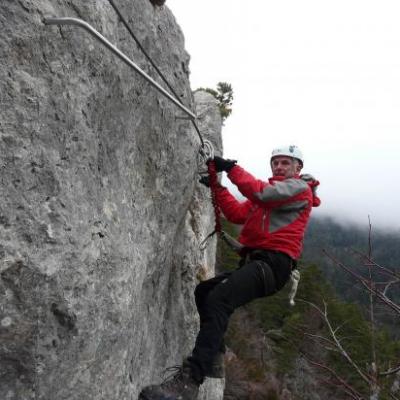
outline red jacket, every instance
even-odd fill
[[[239,236],[239,242],[248,248],[257,248],[274,250],[284,252],[294,259],[298,259],[301,255],[304,232],[313,206],[319,206],[320,202],[314,191],[319,184],[311,175],[297,176],[292,178],[276,177],[270,178],[268,182],[259,181],[236,164],[228,174],[228,178],[237,186],[239,190],[248,200],[242,203],[235,199],[231,193],[224,187],[220,187],[217,192],[217,200],[226,218],[233,223],[244,225]]]

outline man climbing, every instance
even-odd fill
[[[273,177],[266,182],[256,179],[233,161],[215,156],[214,161],[217,172],[226,172],[228,177],[247,200],[243,202],[236,200],[226,187],[219,185],[216,191],[217,202],[226,218],[233,223],[243,225],[239,238],[242,259],[241,266],[233,272],[225,273],[200,283],[195,289],[195,299],[200,318],[200,328],[192,354],[184,362],[178,373],[171,379],[159,385],[149,386],[143,389],[139,399],[148,400],[196,400],[199,387],[206,377],[222,377],[224,344],[223,338],[231,315],[235,309],[257,298],[271,295],[282,289],[289,279],[292,271],[301,253],[304,234],[312,207],[319,206],[320,201],[316,194],[316,187],[320,184],[310,175],[300,175],[304,162],[302,153],[297,146],[287,146],[273,150],[270,162]]]

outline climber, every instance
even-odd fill
[[[224,334],[227,328],[229,318],[235,309],[257,298],[272,295],[282,289],[289,279],[292,270],[301,254],[303,237],[312,207],[319,206],[320,201],[316,194],[316,189],[319,184],[311,175],[300,175],[304,162],[302,153],[297,146],[285,146],[273,150],[270,163],[273,176],[266,182],[256,179],[238,165],[236,161],[214,156],[216,172],[226,172],[228,177],[247,200],[240,202],[223,186],[218,185],[216,196],[219,205],[226,218],[233,223],[243,225],[239,238],[243,247],[241,251],[242,259],[239,268],[232,272],[227,272],[200,283],[195,290],[195,299],[200,318],[200,328],[192,354],[185,359],[182,366],[174,377],[160,385],[149,386],[143,389],[140,399],[151,400],[173,399],[192,400],[197,399],[198,389],[206,377],[223,377]],[[200,181],[207,185],[207,180]]]

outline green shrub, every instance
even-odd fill
[[[209,93],[214,96],[217,100],[220,113],[223,123],[228,116],[232,113],[233,91],[231,84],[224,82],[218,82],[216,90],[211,88],[200,88],[195,91],[204,91]]]

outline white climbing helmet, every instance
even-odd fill
[[[276,148],[272,151],[271,157],[271,161],[274,157],[279,156],[286,156],[290,157],[295,158],[300,161],[302,165],[304,164],[304,160],[303,155],[299,148],[295,145],[291,145],[287,146],[283,146]]]

